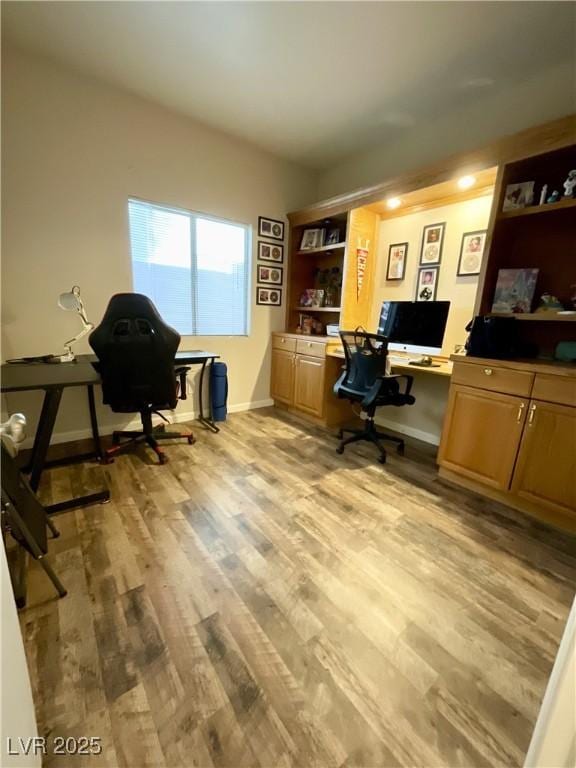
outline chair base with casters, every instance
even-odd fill
[[[154,452],[158,458],[160,464],[165,464],[168,460],[166,455],[160,446],[158,441],[177,439],[186,439],[190,446],[196,441],[192,432],[178,432],[166,431],[163,424],[156,427],[152,426],[152,414],[156,412],[149,409],[140,413],[143,427],[143,431],[114,431],[112,436],[114,445],[103,452],[103,463],[111,463],[115,455],[140,443],[146,443]]]
[[[365,420],[363,429],[357,429],[343,428],[339,430],[338,436],[340,443],[336,450],[337,454],[343,454],[345,446],[356,442],[365,441],[371,442],[377,446],[380,451],[379,463],[386,463],[387,453],[380,441],[386,440],[397,444],[397,454],[404,456],[405,446],[403,439],[377,430],[374,419],[374,415],[369,414]],[[345,438],[344,434],[350,434],[350,437]]]

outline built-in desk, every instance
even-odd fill
[[[452,376],[452,362],[443,358],[433,358],[433,366],[424,366],[410,365],[408,356],[403,359],[399,354],[398,356],[389,354],[388,358],[394,371],[400,371],[412,373],[422,372],[447,377]],[[327,356],[345,359],[343,347],[336,345],[327,347]]]

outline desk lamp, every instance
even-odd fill
[[[70,362],[76,360],[71,346],[76,343],[90,332],[95,326],[87,320],[83,303],[80,296],[80,290],[79,286],[73,286],[72,291],[61,293],[57,304],[62,310],[73,311],[78,312],[84,328],[74,337],[65,343],[65,354],[58,356],[60,362]]]

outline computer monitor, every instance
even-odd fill
[[[389,341],[388,348],[392,350],[417,353],[429,355],[437,354],[441,352],[450,302],[446,301],[417,302],[411,301],[385,301],[382,305],[379,322],[378,333],[387,337]]]

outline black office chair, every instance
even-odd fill
[[[354,331],[341,331],[340,334],[346,358],[346,369],[334,386],[334,392],[338,397],[347,399],[354,403],[360,403],[361,409],[367,413],[363,429],[341,429],[338,436],[341,440],[336,452],[342,454],[346,445],[364,440],[374,443],[380,450],[379,462],[386,463],[386,451],[379,440],[390,440],[398,445],[397,451],[400,455],[404,455],[404,442],[401,438],[376,430],[374,419],[376,408],[387,405],[397,406],[412,405],[416,400],[410,393],[414,377],[407,375],[386,375],[387,337],[358,330]],[[400,391],[399,379],[406,379],[405,391]],[[342,439],[345,433],[350,433],[351,437]]]
[[[110,461],[114,454],[136,443],[145,442],[155,451],[161,465],[166,462],[166,456],[158,444],[159,440],[185,438],[191,445],[194,441],[193,433],[173,432],[164,431],[163,425],[152,427],[152,415],[160,410],[173,409],[177,404],[179,388],[181,400],[186,398],[186,374],[188,369],[184,367],[175,368],[175,356],[181,336],[163,321],[150,299],[143,295],[134,293],[116,294],[111,298],[101,323],[90,335],[89,342],[99,360],[97,367],[102,379],[103,401],[118,413],[140,413],[143,431],[114,431],[113,436],[114,446],[105,452],[105,460]],[[122,438],[128,438],[127,442],[121,444]]]

